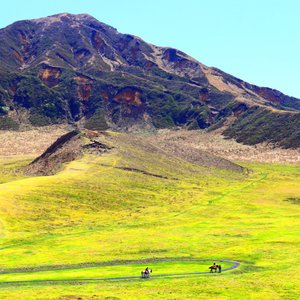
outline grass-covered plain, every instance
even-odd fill
[[[158,276],[165,277],[195,275],[192,273],[210,273],[208,267],[211,262],[199,260],[170,260],[162,259],[162,261],[133,262],[131,261],[106,264],[95,266],[70,266],[56,270],[49,270],[45,271],[39,270],[31,270],[23,271],[19,270],[15,273],[1,274],[0,277],[0,282],[33,281],[49,281],[53,280],[60,281],[73,281],[88,280],[113,279],[118,280],[139,279],[140,275],[139,271],[145,270],[149,265],[154,272],[150,276],[154,278]],[[222,265],[223,272],[232,265],[231,263],[222,261],[217,261],[215,262]],[[213,272],[213,274],[218,273],[220,272]]]
[[[298,299],[300,282],[297,271],[300,245],[299,227],[300,208],[297,202],[289,199],[300,199],[300,167],[292,165],[254,164],[243,165],[253,171],[244,174],[198,166],[180,159],[155,153],[146,147],[139,147],[125,139],[118,139],[116,134],[114,150],[102,156],[86,155],[81,159],[67,164],[64,169],[55,176],[43,177],[25,177],[11,170],[25,163],[21,158],[9,162],[11,169],[3,159],[0,163],[0,199],[1,269],[4,274],[0,274],[0,281],[38,279],[48,274],[53,279],[76,277],[132,274],[136,267],[136,276],[140,273],[141,266],[137,261],[172,259],[210,259],[207,266],[216,259],[227,259],[241,262],[240,268],[214,276],[193,276],[173,278],[155,278],[148,280],[87,282],[83,284],[30,284],[0,285],[0,299],[7,299],[146,299]],[[115,269],[115,267],[90,267],[94,264],[131,260],[137,263]],[[189,263],[164,265],[167,272],[189,269]],[[129,167],[169,177],[165,179],[118,168]],[[196,267],[191,263],[191,272],[206,265]],[[39,272],[25,273],[26,268]],[[87,266],[80,269],[76,265]]]

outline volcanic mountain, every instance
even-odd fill
[[[116,29],[100,22],[91,16],[86,14],[74,15],[65,13],[44,18],[17,22],[0,30],[0,129],[15,129],[61,123],[68,123],[91,129],[103,130],[109,128],[123,131],[140,129],[147,130],[158,128],[184,127],[190,129],[219,129],[228,137],[244,143],[253,144],[266,141],[285,147],[300,147],[300,100],[283,94],[279,91],[250,84],[214,68],[207,67],[181,51],[171,48],[152,45],[133,35],[119,33]]]

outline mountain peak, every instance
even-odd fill
[[[88,14],[80,14],[62,13],[58,13],[60,14],[56,14],[41,18],[31,20],[31,21],[36,22],[44,22],[48,23],[59,22],[70,20],[77,21],[82,21],[91,20],[99,22],[99,21],[92,16]]]
[[[227,135],[248,143],[253,143],[272,140],[286,146],[300,146],[300,136],[299,120],[300,100],[267,88],[263,88],[250,84],[214,68],[207,67],[181,51],[170,47],[166,48],[152,45],[133,35],[120,33],[112,27],[100,22],[88,14],[77,14],[61,13],[44,18],[27,21],[20,21],[0,30],[0,128],[13,128],[25,125],[42,125],[66,122],[82,124],[87,128],[94,129],[113,128],[119,130],[162,128],[180,126],[192,129],[217,128],[229,129]],[[289,127],[284,127],[285,120],[290,123]],[[247,119],[247,126],[242,122]]]

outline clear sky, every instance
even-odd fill
[[[133,34],[139,36],[148,42],[161,46],[167,46],[177,48],[183,51],[209,66],[213,66],[251,83],[275,88],[289,95],[300,98],[300,0],[6,0],[1,2],[0,21],[0,28],[4,27],[17,20],[36,18],[64,12],[75,13],[89,13],[99,20],[116,28],[121,32]]]

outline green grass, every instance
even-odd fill
[[[7,274],[0,275],[0,282],[6,282],[38,280],[74,280],[87,279],[112,278],[136,277],[140,276],[142,270],[144,270],[147,266],[153,270],[152,275],[168,275],[173,274],[186,276],[190,273],[201,272],[209,272],[208,268],[212,263],[208,261],[179,261],[161,261],[133,263],[131,262],[121,262],[111,265],[106,265],[95,267],[74,267],[70,269],[65,269],[63,268],[58,270],[44,271],[35,271],[33,270],[29,272],[17,271]],[[223,269],[230,267],[232,265],[227,262],[220,262]]]
[[[73,266],[71,270],[56,270],[17,274],[0,274],[0,281],[48,278],[80,278],[139,274],[142,265],[102,266],[88,267],[94,263],[108,264],[114,261],[157,259],[207,259],[211,260],[226,259],[242,262],[239,268],[217,276],[192,276],[176,278],[156,278],[145,280],[88,283],[74,286],[70,284],[32,284],[8,286],[0,285],[0,299],[104,299],[108,297],[129,299],[298,299],[300,282],[297,273],[300,238],[299,234],[300,216],[300,207],[287,199],[300,197],[300,167],[291,165],[243,164],[253,172],[242,174],[202,167],[171,157],[166,157],[130,142],[116,134],[117,149],[100,157],[88,155],[67,165],[65,169],[57,175],[48,177],[20,178],[0,185],[1,269],[22,268],[54,268]],[[149,264],[157,272],[175,273],[179,270],[192,271],[205,269],[207,265],[199,265],[187,262]],[[115,168],[115,166],[129,166],[171,178],[163,179]],[[87,264],[86,268],[75,268],[75,264]]]
[[[25,158],[21,157],[17,158],[15,157],[11,158],[7,157],[6,158],[0,157],[0,184],[1,184],[21,179],[25,177],[22,173],[17,170],[20,168],[28,164],[31,160],[30,158]]]

